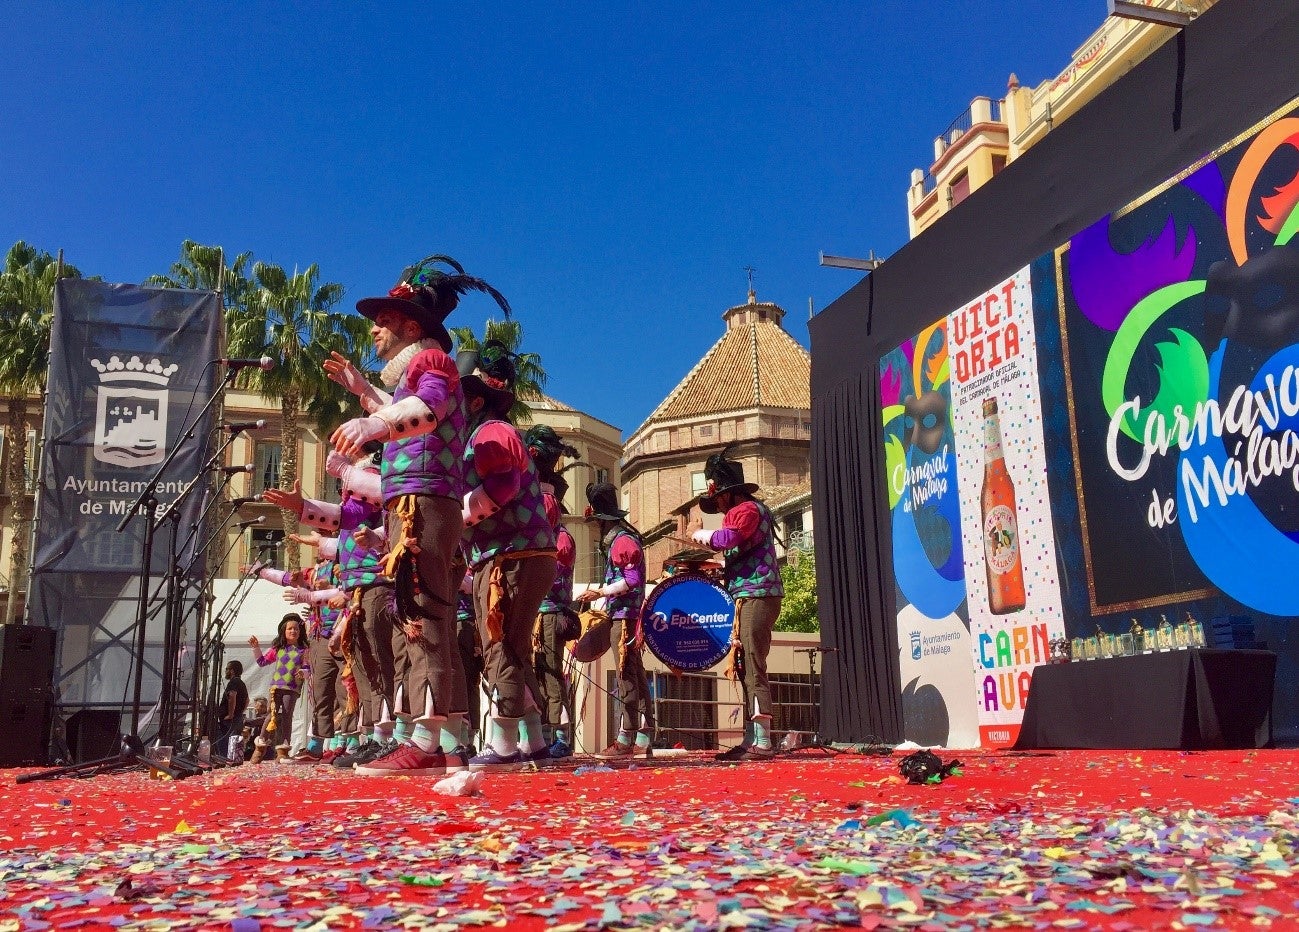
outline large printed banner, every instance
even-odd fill
[[[1299,116],[1274,118],[1161,188],[1083,230],[1057,253],[1060,306],[1053,309],[1067,338],[1065,360],[1075,452],[1074,481],[1081,511],[1087,594],[1092,615],[1167,607],[1210,597],[1228,597],[1223,609],[1288,618],[1299,611],[1299,357],[1299,139]]]
[[[958,465],[961,525],[966,561],[966,587],[981,743],[986,746],[1006,746],[1016,739],[1035,666],[1050,659],[1049,641],[1064,634],[1053,526],[1049,500],[1030,273],[1026,268],[948,317],[947,330],[952,344],[953,416]]]
[[[919,743],[1004,746],[1015,741],[1034,666],[1049,659],[1049,640],[1063,634],[1055,551],[1048,499],[1029,270],[1025,270],[931,326],[882,359],[881,371],[886,449],[906,735]]]
[[[1299,675],[1289,627],[1299,610],[1299,371],[1299,120],[1293,104],[1160,187],[1097,221],[1057,249],[935,323],[881,359],[880,369],[906,736],[921,743],[1005,745],[1015,741],[1036,666],[1049,660],[1052,639],[1127,631],[1134,620],[1148,628],[1185,617],[1248,616],[1278,659],[1278,695],[1292,697]]]
[[[963,615],[966,564],[959,516],[958,463],[952,423],[951,385],[946,321],[940,321],[886,356],[880,364],[895,580],[897,585],[897,615],[906,738],[921,744],[969,746],[977,742],[978,719],[972,698],[971,645],[968,621]]]
[[[31,616],[36,623],[60,629],[60,684],[65,701],[122,702],[123,678],[133,662],[131,646],[146,516],[137,514],[122,534],[116,528],[168,454],[180,445],[156,489],[159,508],[169,505],[201,470],[212,427],[209,413],[187,439],[185,431],[213,394],[221,319],[220,297],[213,293],[64,279],[56,285],[36,545],[33,564]],[[210,477],[201,477],[197,488],[180,506],[178,528],[183,541],[199,518]],[[163,639],[160,604],[150,604],[147,638],[152,644],[147,685],[156,692],[158,643]],[[202,529],[181,554],[180,566],[192,577],[182,590],[192,595],[206,568],[194,550]],[[170,522],[157,534],[150,571],[157,592],[156,576],[166,572],[170,558]]]

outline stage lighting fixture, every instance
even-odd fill
[[[872,249],[866,259],[827,255],[823,252],[819,254],[819,262],[821,266],[841,268],[870,272],[876,270],[883,264],[884,260],[875,256]]]
[[[1190,24],[1194,17],[1195,13],[1165,9],[1127,0],[1107,0],[1108,14],[1116,17],[1141,21],[1180,29]]]

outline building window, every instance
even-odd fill
[[[998,155],[994,154],[992,157],[992,172],[994,176],[1004,169],[1007,163],[1007,157],[1004,155]]]
[[[691,472],[691,496],[699,496],[706,492],[707,488],[707,482],[703,471]]]
[[[277,443],[260,443],[256,446],[253,479],[253,494],[259,494],[270,488],[278,488],[279,484],[282,455],[281,445]]]
[[[953,182],[950,188],[950,206],[954,206],[962,202],[970,193],[970,181],[968,172],[962,172]]]
[[[595,473],[595,483],[605,483],[609,482],[609,469],[602,467],[596,467],[594,471]]]
[[[26,433],[27,445],[25,483],[26,492],[31,493],[35,491],[39,472],[39,461],[40,451],[37,439],[37,431],[30,429]]]
[[[699,438],[712,438],[714,434],[714,426],[710,424],[711,425],[701,425],[698,429]]]

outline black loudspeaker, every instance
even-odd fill
[[[48,689],[43,693],[34,692],[22,697],[5,694],[0,696],[0,734],[4,735],[4,740],[0,742],[0,767],[46,766],[48,762],[47,752],[49,740],[52,708],[51,698]]]
[[[121,712],[109,709],[82,709],[67,719],[66,730],[68,747],[72,754],[74,764],[116,755],[119,750],[119,732]]]
[[[0,629],[0,736],[0,767],[43,766],[47,764],[52,714],[55,629],[24,625],[2,625]]]
[[[3,633],[0,637],[0,696],[18,696],[31,695],[34,691],[47,692],[52,688],[54,661],[55,629],[28,625],[5,625],[0,627]]]

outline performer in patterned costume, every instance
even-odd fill
[[[505,419],[514,403],[515,366],[507,349],[497,341],[488,341],[479,353],[459,353],[471,432],[465,458],[469,491],[464,500],[463,517],[487,682],[492,701],[490,734],[483,750],[469,762],[474,770],[510,770],[529,762],[541,764],[549,761],[538,702],[539,694],[532,666],[532,630],[537,611],[554,578],[556,567],[554,530],[546,513],[537,472],[518,431]]]
[[[586,494],[590,506],[586,510],[587,521],[599,521],[602,549],[607,558],[602,587],[589,589],[577,595],[577,601],[587,604],[602,598],[612,623],[610,639],[616,654],[619,699],[624,709],[616,740],[597,756],[608,759],[652,756],[652,740],[655,728],[653,708],[642,658],[643,640],[641,620],[646,578],[645,558],[639,533],[625,520],[627,512],[619,508],[617,490],[611,483],[588,484]]]
[[[722,755],[720,759],[766,759],[774,754],[771,738],[772,702],[766,667],[774,625],[780,613],[784,593],[775,548],[775,521],[768,507],[753,497],[759,486],[744,481],[743,465],[728,458],[731,446],[709,457],[704,468],[709,491],[700,499],[700,510],[709,515],[724,512],[723,527],[715,531],[702,530],[702,518],[695,518],[689,529],[694,541],[725,554],[724,578],[728,591],[736,601],[731,660],[728,672],[734,679],[737,650],[742,652],[742,690],[746,719],[751,716],[753,743],[747,749],[742,745]]]
[[[463,718],[467,710],[466,680],[456,644],[455,595],[459,580],[452,567],[462,530],[461,503],[466,492],[465,469],[466,414],[459,371],[448,355],[453,343],[443,322],[467,290],[488,292],[509,316],[508,302],[486,282],[466,274],[458,262],[435,255],[406,270],[388,296],[358,301],[357,310],[371,320],[376,354],[386,362],[380,380],[394,391],[390,398],[369,384],[347,361],[337,356],[325,365],[330,377],[358,395],[368,415],[345,423],[330,437],[339,453],[354,454],[366,441],[383,440],[382,485],[389,551],[385,569],[395,582],[398,608],[406,640],[406,669],[403,697],[411,725],[409,744],[356,770],[370,774],[438,774],[465,768],[467,750],[460,746]]]
[[[382,720],[385,702],[391,703],[393,684],[391,582],[381,573],[381,549],[361,544],[357,539],[359,530],[383,526],[379,474],[366,450],[353,459],[332,451],[327,458],[325,472],[341,481],[342,501],[341,505],[302,497],[300,480],[290,490],[268,489],[262,494],[265,501],[294,513],[308,526],[336,534],[337,586],[332,589],[286,589],[285,599],[315,606],[350,602],[348,625],[350,635],[347,650],[351,653],[360,701],[359,717],[362,728],[373,727]],[[332,677],[342,670],[330,647],[332,630],[310,640],[313,675],[313,733],[306,747],[294,758],[297,763],[317,763],[323,759],[323,738],[332,736],[336,697]],[[317,673],[317,662],[326,670]]]
[[[580,625],[573,604],[573,580],[576,551],[574,538],[563,523],[563,501],[569,485],[562,473],[576,463],[560,468],[560,459],[565,456],[575,458],[579,451],[562,441],[552,428],[546,425],[533,425],[525,435],[525,444],[537,467],[547,514],[555,530],[557,567],[553,584],[541,604],[534,632],[535,671],[545,705],[547,739],[552,760],[572,756],[572,729],[573,713],[568,686],[564,674],[565,643],[575,637]]]

